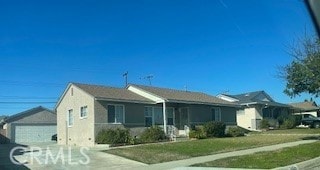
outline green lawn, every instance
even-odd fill
[[[315,142],[317,143],[305,144],[289,148],[285,148],[277,151],[263,152],[258,153],[249,155],[234,157],[226,158],[210,162],[200,164],[192,165],[199,167],[213,167],[236,168],[249,168],[264,169],[268,169],[285,166],[312,159],[312,158],[319,157],[320,153],[318,148],[320,148],[320,142]]]
[[[124,157],[141,162],[151,164],[183,159],[194,157],[207,155],[238,150],[252,148],[256,147],[289,142],[300,140],[305,136],[301,135],[286,135],[282,136],[276,135],[253,135],[248,137],[228,138],[219,138],[199,140],[181,142],[165,143],[153,144],[130,147],[131,148],[122,148],[107,150],[106,152]]]

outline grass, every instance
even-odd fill
[[[251,148],[282,143],[296,141],[302,139],[303,135],[291,135],[287,136],[271,135],[253,135],[248,137],[226,138],[218,138],[199,140],[181,142],[143,145],[126,148],[121,148],[113,149],[105,151],[105,152],[128,158],[134,160],[148,164],[152,164],[177,160],[185,159],[193,157],[208,155],[219,153]]]
[[[317,143],[305,144],[293,147],[281,149],[281,150],[265,152],[261,152],[254,154],[242,156],[226,158],[210,162],[200,164],[192,165],[199,167],[213,167],[236,168],[249,168],[264,169],[268,169],[285,166],[312,159],[320,156],[320,152],[319,152],[318,148],[320,148],[320,142],[315,142]]]

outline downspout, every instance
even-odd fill
[[[166,104],[164,100],[163,103],[163,119],[164,129],[164,133],[167,134],[167,125],[166,110]]]

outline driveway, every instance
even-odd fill
[[[77,170],[86,169],[127,169],[138,168],[145,165],[145,164],[109,154],[100,151],[93,148],[87,148],[62,146],[51,143],[47,143],[45,144],[28,144],[28,146],[11,145],[0,145],[0,150],[6,150],[5,152],[1,152],[0,157],[0,169],[41,169],[45,168],[47,170],[73,169]],[[10,150],[18,146],[22,148],[16,150],[12,159],[19,163],[25,163],[22,165],[15,165],[10,159]]]

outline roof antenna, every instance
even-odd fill
[[[124,78],[125,76],[125,88],[128,84],[128,78],[127,80],[128,76],[128,71],[126,71],[123,75]]]
[[[185,92],[189,91],[187,89],[187,85],[185,85],[184,88]]]
[[[151,81],[153,77],[154,79],[154,76],[150,74],[150,75],[144,77],[144,79],[148,79],[150,87],[152,85]]]

